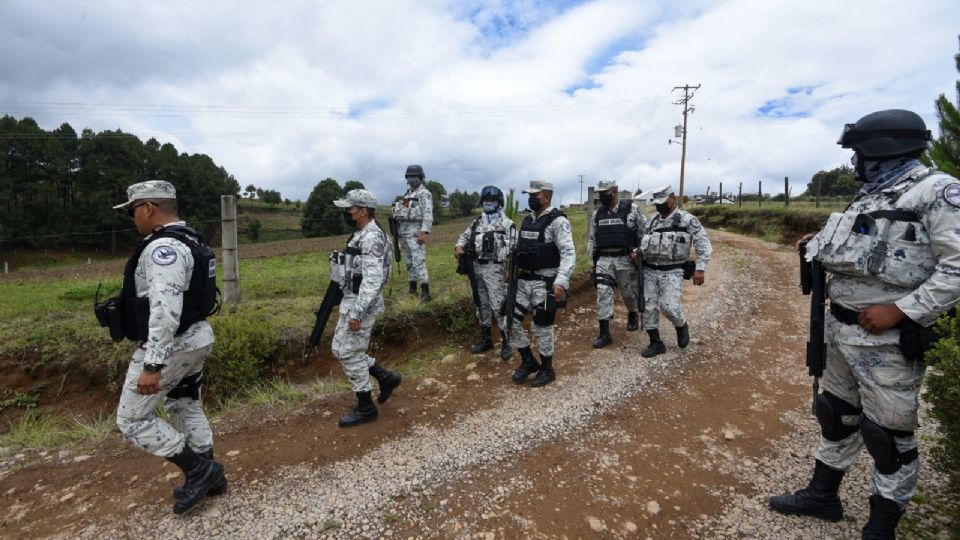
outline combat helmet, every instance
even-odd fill
[[[865,159],[880,160],[918,153],[926,149],[931,137],[931,133],[920,116],[913,112],[900,109],[890,109],[871,113],[859,119],[856,123],[846,124],[838,143],[844,148],[851,148]]]

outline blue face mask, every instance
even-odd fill
[[[500,205],[496,202],[482,202],[482,206],[485,213],[493,213],[497,211]]]

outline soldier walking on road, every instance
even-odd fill
[[[643,234],[646,220],[638,206],[629,200],[618,201],[618,188],[614,180],[600,181],[597,188],[601,205],[592,216],[593,225],[590,229],[587,248],[594,261],[594,283],[597,289],[597,316],[599,323],[599,337],[592,344],[594,348],[602,348],[614,342],[608,326],[614,314],[614,287],[619,287],[628,312],[627,331],[636,331],[639,324],[636,257],[635,251]]]
[[[122,290],[116,304],[119,314],[116,328],[111,324],[111,334],[116,339],[130,339],[139,343],[128,367],[117,411],[117,424],[124,437],[143,450],[174,463],[184,472],[187,482],[173,491],[176,499],[173,512],[181,514],[191,509],[205,496],[223,493],[227,486],[223,465],[213,460],[213,433],[202,407],[203,365],[213,346],[214,333],[206,318],[216,307],[215,259],[212,251],[204,244],[201,235],[179,220],[175,187],[167,181],[153,180],[131,185],[127,190],[128,201],[113,208],[126,208],[143,238],[125,267]],[[161,403],[167,412],[171,423],[158,418],[155,411]]]
[[[518,280],[515,307],[512,314],[516,328],[511,335],[512,345],[518,349],[521,355],[521,363],[512,376],[513,382],[522,383],[533,373],[537,374],[530,384],[534,387],[544,386],[555,380],[555,371],[553,367],[554,341],[554,324],[557,308],[565,305],[567,292],[575,260],[575,250],[570,223],[564,214],[551,206],[553,190],[552,182],[533,180],[525,193],[529,194],[528,206],[533,211],[523,221],[517,245],[517,262]],[[531,333],[536,339],[542,363],[536,361],[530,347],[530,341],[520,324],[530,310],[534,312]]]
[[[384,403],[401,382],[401,375],[385,368],[367,354],[372,330],[377,318],[384,310],[382,290],[391,272],[391,245],[386,235],[375,220],[376,199],[369,190],[356,189],[348,192],[344,198],[334,201],[334,205],[344,209],[344,221],[356,231],[349,237],[345,251],[341,254],[335,252],[331,258],[331,279],[340,283],[343,296],[339,309],[339,316],[332,342],[332,352],[340,362],[358,401],[357,406],[339,420],[339,427],[350,427],[376,420],[378,411],[372,401],[370,375],[378,381],[379,388],[378,403]]]
[[[678,208],[676,196],[669,185],[640,195],[638,199],[651,196],[657,212],[647,223],[639,248],[644,261],[644,293],[645,299],[644,328],[650,337],[650,343],[641,353],[642,357],[649,358],[666,352],[666,347],[658,333],[660,309],[676,328],[678,347],[685,348],[690,341],[689,327],[682,310],[682,292],[683,280],[691,277],[695,286],[704,284],[706,267],[712,254],[712,247],[704,229],[698,219],[690,213]],[[691,245],[698,255],[696,262],[688,261]]]
[[[853,124],[846,124],[838,144],[854,151],[853,164],[856,176],[863,185],[844,213],[833,213],[820,233],[805,236],[807,261],[819,261],[830,276],[826,292],[831,302],[825,324],[826,359],[822,382],[823,391],[815,397],[816,415],[822,430],[810,485],[790,495],[771,497],[770,507],[784,513],[809,515],[832,521],[843,519],[843,508],[837,493],[843,477],[865,446],[874,460],[869,502],[870,516],[862,531],[862,538],[894,538],[896,527],[916,489],[919,463],[915,431],[918,425],[918,398],[925,371],[923,353],[936,340],[931,325],[960,302],[960,180],[919,162],[931,135],[919,115],[905,110],[887,110],[870,113]]]
[[[504,197],[502,191],[494,186],[487,186],[482,189],[480,204],[484,211],[459,237],[455,247],[455,257],[473,257],[480,306],[476,309],[481,328],[481,341],[471,348],[472,354],[478,354],[493,348],[491,331],[493,317],[496,315],[502,338],[501,355],[502,360],[508,360],[513,353],[504,332],[506,317],[500,315],[507,287],[504,278],[504,265],[508,257],[512,242],[516,233],[514,224],[504,213]]]
[[[418,280],[421,285],[420,302],[425,303],[431,300],[426,262],[426,243],[432,227],[433,219],[433,208],[432,193],[424,186],[425,176],[421,165],[409,165],[404,176],[409,187],[401,200],[396,202],[394,206],[393,215],[399,222],[400,245],[405,259],[409,280],[410,294],[416,295]]]

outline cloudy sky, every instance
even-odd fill
[[[698,85],[688,126],[686,193],[702,193],[722,181],[727,192],[743,181],[746,192],[763,180],[766,192],[781,192],[784,175],[790,177],[798,194],[815,171],[845,163],[850,155],[835,145],[842,125],[879,108],[909,108],[921,114],[936,134],[933,100],[942,92],[954,98],[960,5],[956,0],[891,1],[881,0],[689,0],[685,1],[623,0],[479,0],[152,1],[0,0],[0,114],[33,117],[46,129],[67,121],[77,129],[117,129],[175,144],[180,151],[208,154],[242,183],[280,190],[284,197],[304,199],[320,178],[360,179],[384,201],[402,192],[405,165],[416,162],[449,189],[477,190],[487,183],[519,188],[532,178],[551,179],[563,203],[579,201],[581,173],[586,185],[611,176],[628,189],[679,182],[681,146],[668,143],[683,115],[676,86]]]

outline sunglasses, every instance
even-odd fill
[[[150,204],[156,204],[149,201],[147,201],[136,205],[132,205],[128,207],[127,211],[127,215],[131,218],[133,218],[135,214],[136,209],[142,206]]]

